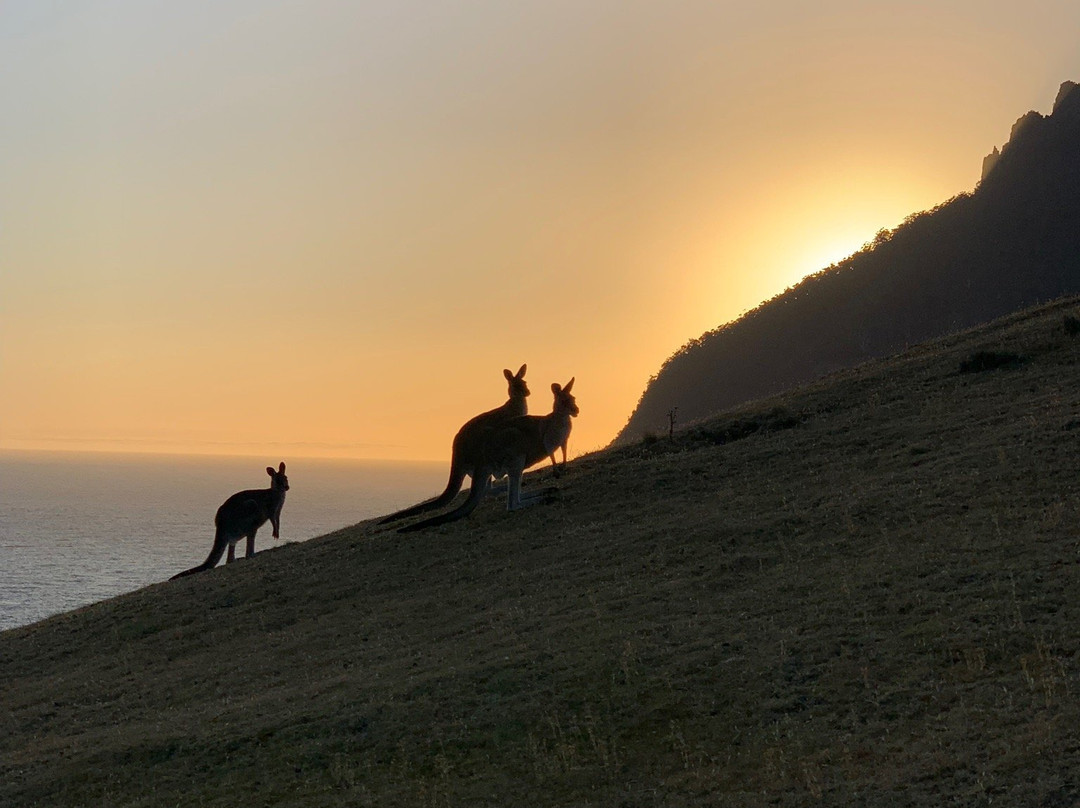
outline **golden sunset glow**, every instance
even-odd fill
[[[1047,111],[1061,81],[1080,78],[1080,7],[1075,3],[815,3],[495,3],[339,2],[39,3],[4,3],[0,21],[0,449],[82,449],[441,459],[462,421],[505,400],[502,369],[529,363],[530,412],[550,410],[549,384],[578,378],[572,455],[605,445],[624,424],[648,378],[676,348],[861,247],[879,231],[977,184],[982,156],[1007,139],[1014,118],[1029,107]]]

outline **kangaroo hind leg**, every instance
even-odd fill
[[[507,511],[513,511],[543,502],[551,502],[559,491],[558,487],[549,487],[536,491],[521,491],[522,471],[515,470],[509,473]]]

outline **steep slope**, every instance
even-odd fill
[[[883,232],[869,248],[801,283],[734,322],[692,341],[669,359],[649,384],[616,444],[666,429],[668,412],[675,406],[683,424],[768,394],[772,394],[872,358],[889,355],[924,340],[978,324],[1037,303],[1080,292],[1080,91],[1069,81],[1062,86],[1051,116],[1030,112],[1018,121],[1005,148],[985,164],[986,176],[974,193],[955,198],[931,211],[913,216],[891,233]]]
[[[1080,301],[1070,300],[948,338],[704,423],[677,436],[589,456],[571,464],[558,503],[510,515],[488,502],[467,521],[407,537],[361,525],[181,581],[167,583],[0,635],[0,800],[3,806],[425,806],[983,805],[1072,805],[1080,801],[1080,736],[1076,446],[1080,436]]]

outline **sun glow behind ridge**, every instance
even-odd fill
[[[806,277],[828,269],[861,250],[870,239],[860,232],[851,232],[840,234],[833,233],[823,234],[820,238],[808,241],[804,248],[792,262],[792,273],[796,283]]]
[[[797,177],[774,177],[746,194],[738,211],[718,208],[702,238],[710,245],[697,256],[699,286],[708,293],[689,301],[681,319],[702,324],[699,333],[735,319],[750,309],[862,250],[880,230],[896,228],[911,213],[931,208],[953,194],[941,183],[897,170],[893,166],[876,167],[866,161],[855,167],[847,154],[818,154],[816,169]],[[731,226],[735,216],[751,225],[741,228]]]

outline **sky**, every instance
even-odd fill
[[[1080,79],[1080,2],[777,0],[755,3],[694,0],[428,0],[6,0],[0,4],[0,449],[106,450],[259,455],[269,462],[301,455],[438,461],[447,457],[453,434],[465,420],[506,400],[502,369],[528,364],[532,414],[550,412],[550,384],[574,378],[579,407],[570,455],[605,446],[625,423],[651,376],[681,345],[862,247],[876,232],[977,185],[983,156],[1006,141],[1013,121],[1031,108],[1048,114],[1060,82]]]

